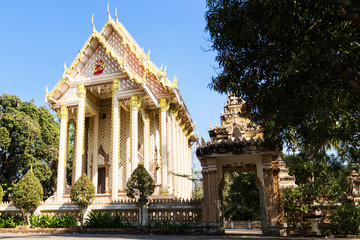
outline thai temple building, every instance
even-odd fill
[[[158,68],[150,59],[150,51],[147,55],[118,20],[114,20],[110,17],[100,32],[93,26],[93,30],[90,36],[70,66],[65,68],[62,78],[51,91],[47,91],[46,100],[50,107],[60,115],[61,121],[57,183],[56,193],[51,197],[51,201],[60,203],[68,201],[70,187],[83,173],[87,174],[94,184],[98,198],[102,198],[106,202],[115,202],[127,197],[124,190],[127,181],[138,164],[143,164],[156,183],[156,188],[152,198],[168,198],[191,199],[192,181],[183,176],[191,175],[191,151],[192,143],[196,141],[195,127],[177,86],[177,80],[170,81],[166,74],[166,68]],[[69,138],[71,129],[75,129],[74,133],[72,173],[72,180],[66,180],[66,165],[70,157],[70,143]]]

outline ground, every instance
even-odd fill
[[[102,238],[109,240],[117,240],[121,239],[126,240],[140,240],[144,239],[159,240],[165,240],[169,239],[178,240],[211,240],[234,239],[250,239],[284,240],[289,239],[293,240],[316,239],[321,239],[319,238],[298,238],[276,237],[267,237],[261,235],[261,231],[257,230],[239,229],[235,229],[231,230],[226,230],[227,234],[223,236],[211,236],[197,235],[193,236],[175,235],[130,235],[122,234],[124,235],[108,234],[4,234],[0,234],[0,239],[22,240],[25,239],[40,239],[57,240],[64,239],[87,240],[96,240]],[[326,238],[329,239],[342,239],[340,238]]]

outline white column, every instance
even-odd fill
[[[98,131],[99,119],[99,115],[95,115],[97,116],[94,116],[94,120],[93,137],[93,156],[92,175],[92,181],[95,187],[95,193],[97,193],[98,179]]]
[[[165,98],[160,98],[160,130],[161,134],[160,139],[160,146],[161,150],[160,152],[161,156],[162,178],[162,191],[164,194],[168,193],[168,167],[167,146],[167,110],[168,112],[170,102],[168,103],[167,103]]]
[[[149,171],[149,161],[150,143],[150,120],[149,115],[147,110],[145,110],[145,114],[144,129],[144,166],[147,171]]]
[[[176,173],[179,174],[180,174],[180,154],[181,150],[180,137],[180,128],[178,122],[176,122]],[[181,187],[180,177],[178,176],[175,177],[176,189],[177,197],[180,197],[180,185]]]
[[[82,173],[82,165],[84,150],[84,139],[85,117],[85,106],[86,90],[84,85],[83,83],[78,85],[78,93],[79,101],[78,106],[77,127],[76,148],[76,155],[75,178],[75,182],[79,179]]]
[[[187,170],[188,174],[190,177],[190,179],[188,181],[188,186],[187,184],[188,188],[187,190],[188,194],[188,198],[190,199],[192,194],[192,182],[191,180],[192,176],[191,167],[192,169],[191,162],[191,148],[189,148],[188,139],[187,140],[187,156],[188,154],[187,160],[188,158],[187,164],[188,162],[187,166],[188,168]]]
[[[112,182],[111,197],[112,201],[116,201],[118,197],[118,176],[119,156],[119,142],[120,132],[119,125],[120,121],[119,116],[119,101],[116,95],[119,85],[118,80],[116,77],[114,80],[113,78],[113,82],[112,113],[112,162],[111,166]]]
[[[141,103],[136,95],[132,95],[130,100],[131,116],[131,173],[137,168],[138,164],[138,109],[140,108],[141,104]]]
[[[168,148],[169,154],[168,153],[169,159],[169,192],[171,195],[174,194],[174,185],[173,181],[174,167],[174,135],[173,120],[172,111],[170,111],[168,115],[168,137],[169,135],[168,144],[169,144]]]
[[[184,156],[184,139],[183,128],[181,128],[181,158],[181,163],[180,167],[182,176],[184,173],[184,165],[185,161]],[[183,198],[185,195],[185,179],[183,176],[181,179],[181,194]]]
[[[130,178],[131,174],[131,164],[130,160],[131,156],[131,132],[130,128],[131,130],[130,124],[131,126],[131,112],[128,119],[126,120],[128,121],[124,121],[124,125],[126,122],[126,126],[128,130],[127,132],[126,130],[126,157],[125,161],[126,171],[126,183],[129,178]]]
[[[60,202],[62,201],[62,197],[64,193],[65,176],[66,158],[67,154],[66,153],[67,142],[68,120],[68,110],[66,105],[61,105],[60,112],[61,123],[60,127],[60,131],[59,152],[58,166],[57,179],[57,201]]]

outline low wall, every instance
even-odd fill
[[[184,201],[173,199],[153,199],[148,206],[148,220],[160,220],[165,219],[176,222],[177,221],[188,221],[195,224],[201,223],[201,202],[197,201]],[[89,210],[94,211],[109,212],[113,215],[118,214],[127,217],[129,221],[139,222],[139,207],[131,200],[127,199],[112,203],[97,203],[90,205]],[[73,214],[78,214],[79,208],[69,200],[66,203],[60,204],[53,202],[42,202],[36,211],[37,214],[54,214],[58,215]],[[14,206],[13,202],[3,202],[0,206],[0,213],[8,213],[12,214],[21,213],[21,211]]]

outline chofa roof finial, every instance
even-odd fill
[[[107,10],[108,18],[110,21],[111,17],[109,9],[109,3],[108,1]]]
[[[120,22],[118,20],[117,11],[117,7],[115,10],[115,16],[116,22]]]
[[[93,32],[95,32],[96,31],[93,19],[94,19],[94,13],[92,16],[92,22]]]

